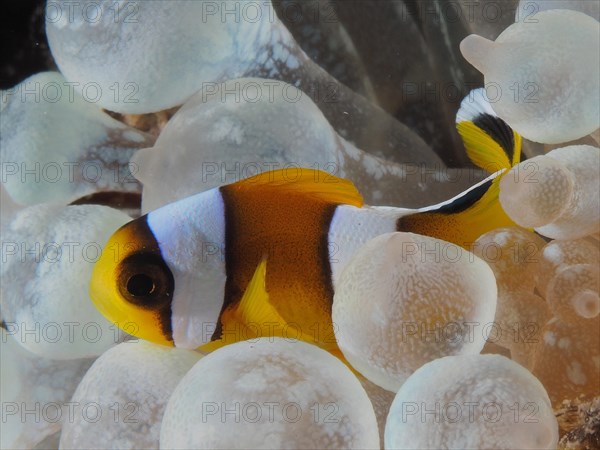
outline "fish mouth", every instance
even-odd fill
[[[187,294],[191,293],[191,289],[187,289],[179,283],[174,294],[171,309],[171,318],[173,339],[176,347],[184,349],[194,349],[204,344],[204,340],[201,335],[196,332],[198,327],[195,321],[191,309],[193,297]]]
[[[172,335],[176,347],[184,349],[195,349],[211,341],[213,335],[216,330],[220,315],[222,302],[216,302],[214,298],[223,298],[225,281],[215,282],[215,291],[206,288],[201,279],[187,275],[179,276],[174,272],[176,287],[171,305],[171,313]]]

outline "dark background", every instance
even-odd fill
[[[458,50],[459,43],[468,34],[482,31],[468,21],[441,20],[447,22],[441,25],[437,18],[425,15],[423,11],[443,5],[451,0],[313,0],[325,9],[333,8],[337,17],[333,25],[317,21],[311,22],[310,15],[299,22],[286,21],[281,11],[287,3],[299,0],[273,0],[277,12],[308,55],[330,73],[356,92],[362,93],[361,85],[367,76],[374,89],[374,102],[419,134],[451,168],[469,165],[460,139],[454,127],[454,119],[462,98],[469,91],[463,89],[460,96],[449,101],[438,96],[429,97],[425,91],[408,99],[403,96],[402,88],[405,84],[443,86],[449,82],[460,87],[466,85],[483,85],[482,75],[466,62]],[[1,56],[0,61],[0,89],[6,89],[14,86],[32,74],[47,70],[56,70],[45,35],[44,12],[45,0],[3,0],[0,21]],[[357,52],[352,55],[340,48],[335,54],[327,47],[327,36],[339,35],[340,26],[348,34]],[[501,22],[492,25],[500,31],[515,19],[508,6],[517,0],[496,0],[507,10]],[[352,57],[360,59],[363,71],[340,70],[339,60],[349,61]],[[411,13],[412,21],[398,21],[394,7],[395,3],[403,4]],[[447,30],[446,40],[441,30]],[[449,38],[449,45],[443,43]]]
[[[44,10],[45,0],[25,0],[11,1],[3,0],[0,18],[0,40],[1,44],[0,71],[0,89],[6,89],[12,87],[31,75],[38,72],[56,69],[49,50],[45,34],[44,19]]]

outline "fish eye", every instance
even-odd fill
[[[121,262],[119,267],[118,286],[122,296],[129,302],[142,307],[151,308],[161,305],[169,301],[173,291],[173,278],[169,269],[158,255],[146,253],[142,253],[129,256]]]
[[[151,277],[143,273],[132,275],[128,280],[126,286],[127,290],[132,296],[137,297],[142,297],[150,295],[156,289],[156,285],[154,281]]]

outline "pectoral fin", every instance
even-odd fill
[[[269,301],[269,295],[266,289],[266,281],[267,263],[266,259],[262,259],[257,267],[253,276],[238,306],[232,309],[231,320],[237,321],[244,324],[258,324],[270,322],[274,322],[284,324],[285,321]]]
[[[258,265],[250,282],[241,300],[224,311],[221,317],[222,327],[221,339],[212,341],[200,347],[201,352],[209,352],[226,345],[245,340],[254,339],[265,336],[281,336],[286,327],[286,322],[269,301],[269,295],[266,289],[266,259],[263,259]]]
[[[314,329],[305,323],[306,329],[302,331],[302,325],[288,323],[271,303],[266,287],[267,262],[264,258],[258,265],[250,282],[240,302],[226,309],[222,315],[222,333],[221,338],[205,344],[198,349],[203,352],[209,353],[226,345],[241,341],[255,339],[262,337],[283,337],[289,340],[298,339],[318,346],[328,351],[351,367],[337,346],[336,342],[320,342],[315,340]]]

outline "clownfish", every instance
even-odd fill
[[[305,340],[339,355],[331,315],[334,291],[341,272],[361,246],[380,234],[397,231],[413,232],[449,241],[467,248],[482,234],[496,228],[515,225],[502,209],[498,199],[500,177],[520,160],[521,137],[493,112],[479,89],[465,99],[457,116],[457,125],[471,161],[493,174],[461,194],[443,203],[420,209],[366,206],[352,182],[310,168],[267,172],[168,204],[128,223],[113,234],[93,270],[90,291],[93,302],[106,318],[137,337],[161,344],[210,351],[227,344],[260,336],[279,336]]]

